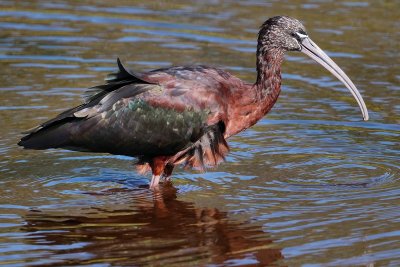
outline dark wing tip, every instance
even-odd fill
[[[117,62],[118,70],[117,72],[109,73],[106,78],[105,80],[108,84],[108,82],[112,82],[114,80],[119,80],[123,77],[129,77],[131,74],[124,66],[121,61],[119,57],[117,57]]]
[[[108,74],[106,79],[105,79],[107,83],[116,82],[118,82],[124,80],[134,80],[139,82],[140,80],[140,83],[147,83],[149,82],[145,81],[138,77],[139,75],[130,71],[129,69],[124,66],[119,57],[118,56],[117,61],[118,71],[113,73]]]
[[[29,140],[29,135],[27,136],[22,137],[20,141],[16,144],[19,146],[20,146],[25,149],[30,149],[30,148],[27,144],[28,138]]]
[[[119,57],[117,57],[117,64],[120,71],[124,71],[129,73],[129,70],[128,72],[122,63]]]
[[[109,73],[105,79],[106,83],[101,85],[91,87],[86,91],[84,95],[85,101],[87,103],[94,99],[98,96],[103,95],[129,84],[153,84],[143,79],[140,75],[133,72],[129,70],[124,66],[119,57],[117,59],[118,72]]]

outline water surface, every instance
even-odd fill
[[[0,1],[0,120],[0,264],[7,266],[333,266],[400,266],[400,145],[400,119],[399,4],[395,1],[211,1],[188,1],[148,2],[119,0],[115,1]],[[132,68],[138,71],[180,64],[205,64],[219,66],[248,81],[255,80],[255,50],[258,27],[266,18],[280,14],[290,15],[303,21],[310,35],[349,75],[362,93],[370,111],[370,121],[363,123],[357,104],[345,87],[325,70],[299,53],[288,53],[284,66],[282,95],[272,111],[254,127],[230,139],[232,151],[224,164],[205,173],[177,169],[172,186],[161,187],[157,193],[146,188],[149,178],[135,174],[131,158],[60,150],[25,151],[16,145],[22,132],[81,102],[81,95],[86,88],[100,83],[106,75],[116,69],[115,59],[119,57]]]

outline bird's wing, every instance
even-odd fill
[[[71,139],[67,147],[77,150],[87,150],[97,152],[104,152],[134,156],[140,156],[145,155],[149,157],[159,155],[171,155],[194,144],[207,130],[207,120],[208,112],[187,108],[179,110],[169,106],[165,106],[163,101],[157,101],[157,94],[162,94],[162,87],[158,85],[128,85],[106,95],[97,105],[77,111],[73,116],[79,120],[70,123]],[[130,94],[139,90],[143,93],[131,95]]]
[[[142,80],[128,71],[119,63],[119,70],[114,79],[108,81],[106,85],[95,87],[96,91],[87,97],[86,103],[62,113],[55,118],[31,130],[28,135],[22,138],[20,144],[27,148],[40,149],[60,147],[81,151],[105,152],[124,155],[137,156],[173,155],[180,151],[186,151],[190,154],[198,153],[204,145],[203,154],[221,152],[217,145],[223,138],[224,127],[216,126],[219,122],[215,122],[215,111],[211,110],[192,99],[190,95],[176,97],[170,87]],[[194,150],[190,148],[198,147]]]
[[[38,126],[23,132],[25,134],[32,134],[44,128],[50,127],[61,122],[67,121],[74,118],[74,113],[79,111],[83,109],[89,108],[99,104],[100,101],[109,93],[129,84],[139,84],[140,86],[130,92],[131,95],[139,94],[146,90],[146,85],[154,84],[139,78],[139,75],[128,70],[124,67],[119,58],[117,58],[118,71],[114,73],[107,75],[106,82],[105,84],[92,87],[87,90],[84,95],[85,102],[78,106],[65,111],[61,113],[54,118]]]
[[[156,84],[151,82],[150,82],[145,79],[138,74],[131,71],[124,67],[119,58],[117,58],[118,72],[108,74],[106,79],[106,84],[95,86],[88,89],[85,93],[85,102],[87,103],[95,101],[96,99],[100,99],[107,94],[120,88],[126,85],[133,84]]]

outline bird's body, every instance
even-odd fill
[[[118,72],[111,74],[105,84],[91,88],[87,94],[85,103],[79,106],[62,113],[55,118],[29,131],[27,136],[23,137],[19,144],[30,149],[64,148],[80,151],[102,152],[139,157],[137,165],[141,171],[151,170],[153,174],[151,187],[157,187],[161,174],[168,179],[175,165],[180,164],[201,169],[216,165],[223,160],[229,149],[226,139],[252,126],[270,110],[279,96],[281,85],[281,66],[285,50],[299,50],[299,40],[282,44],[271,42],[271,37],[284,34],[273,30],[284,22],[290,30],[305,33],[302,25],[296,20],[285,17],[276,17],[267,21],[260,30],[257,52],[257,82],[249,84],[221,69],[204,66],[188,66],[164,68],[144,73],[134,73],[127,70],[118,59]]]

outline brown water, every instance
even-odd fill
[[[2,1],[0,5],[0,120],[0,265],[15,266],[247,266],[400,266],[400,116],[400,48],[400,5],[398,1],[212,1],[79,1]],[[115,60],[118,56],[128,65],[137,71],[172,65],[196,63],[217,65],[249,81],[255,80],[255,40],[258,27],[266,18],[280,14],[295,16],[304,22],[310,35],[349,75],[362,93],[370,111],[371,121],[361,122],[361,113],[347,89],[325,70],[299,53],[290,53],[283,67],[284,79],[281,97],[272,111],[254,127],[230,139],[232,152],[224,164],[204,174],[177,169],[174,179],[174,188],[166,187],[154,193],[147,189],[148,178],[134,173],[130,158],[59,150],[25,151],[16,145],[23,131],[79,103],[84,88],[100,83],[107,73],[115,70]]]

